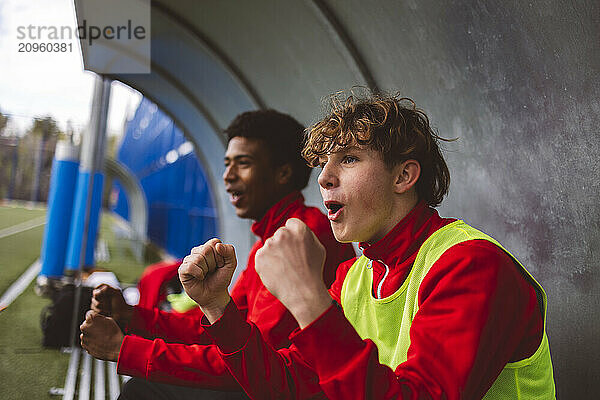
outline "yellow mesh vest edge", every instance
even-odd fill
[[[461,242],[478,239],[490,241],[502,249],[514,259],[542,296],[544,311],[544,326],[546,318],[547,297],[542,287],[512,254],[502,247],[496,240],[461,221],[456,221],[441,228],[429,237],[420,248],[410,273],[400,288],[394,294],[382,299],[376,299],[371,295],[372,281],[372,270],[368,268],[369,260],[363,256],[359,257],[349,270],[342,286],[341,301],[345,316],[363,339],[371,339],[378,347],[379,361],[393,369],[406,360],[410,341],[410,327],[413,319],[418,310],[418,292],[420,284],[432,266],[447,249]],[[498,399],[555,399],[555,388],[547,335],[544,328],[543,337],[539,347],[532,356],[514,363],[507,364],[484,397],[485,400]]]

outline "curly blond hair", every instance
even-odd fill
[[[344,98],[338,93],[329,97],[329,110],[327,115],[307,130],[302,155],[310,166],[317,167],[319,157],[354,144],[368,147],[380,153],[385,164],[390,168],[412,158],[421,164],[421,174],[416,184],[418,197],[433,207],[439,205],[448,191],[450,180],[449,170],[440,150],[439,142],[454,140],[441,138],[430,125],[428,117],[423,110],[417,108],[414,100],[399,95],[369,94],[363,97],[352,94]]]

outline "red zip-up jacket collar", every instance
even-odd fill
[[[409,271],[423,242],[438,229],[456,220],[455,219],[441,218],[435,209],[429,208],[425,202],[421,201],[397,224],[382,239],[371,245],[362,241],[359,246],[363,251],[363,255],[373,261],[373,291],[376,296],[382,280],[386,279],[381,286],[379,293],[380,297],[386,297],[392,294],[401,286]],[[385,271],[387,266],[389,270]]]
[[[289,215],[304,205],[304,198],[300,191],[294,191],[284,197],[269,209],[266,213],[260,220],[253,223],[251,229],[254,234],[260,237],[263,242],[274,234],[277,229],[282,226],[289,217]]]

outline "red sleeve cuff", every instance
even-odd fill
[[[201,318],[200,325],[224,354],[234,353],[244,347],[252,332],[252,326],[244,318],[242,314],[235,304],[234,301],[230,300],[223,315],[211,325],[205,315]]]
[[[302,356],[317,372],[321,379],[334,373],[335,370],[349,364],[366,345],[346,318],[340,306],[335,303],[313,322],[302,330],[296,330],[290,335],[290,339],[300,352]]]
[[[121,346],[117,362],[117,373],[136,377],[147,378],[148,374],[148,364],[152,353],[153,341],[134,335],[126,335]]]
[[[136,306],[134,306],[132,314],[129,323],[125,328],[126,333],[133,333],[135,334],[148,335],[152,333],[148,331],[147,327],[152,325],[155,318],[156,310],[152,309],[148,309]]]

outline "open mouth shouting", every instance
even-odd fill
[[[335,221],[339,219],[344,207],[344,205],[339,202],[335,201],[325,201],[324,204],[328,211],[328,219],[331,221]]]
[[[229,199],[231,203],[234,207],[237,207],[240,203],[243,198],[244,194],[244,192],[238,190],[228,189],[227,191],[229,194]]]

